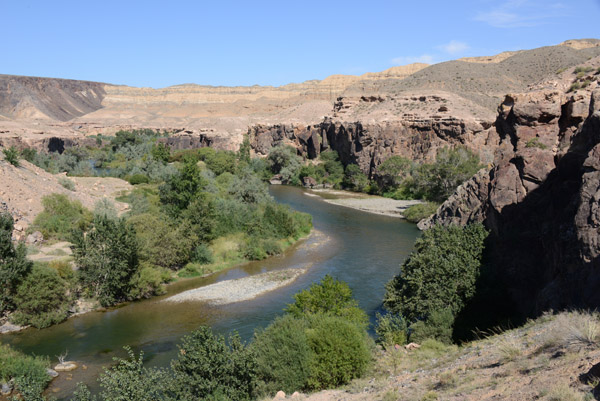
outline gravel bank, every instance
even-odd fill
[[[168,298],[163,301],[164,302],[208,301],[210,304],[221,305],[249,300],[268,292],[292,283],[297,277],[306,272],[308,267],[300,268],[288,269],[264,273],[256,275],[233,280],[228,280],[191,290],[186,291]]]
[[[311,190],[319,196],[325,195],[337,197],[333,199],[324,198],[323,200],[329,203],[354,209],[393,217],[398,217],[403,218],[403,212],[409,207],[416,204],[422,203],[422,201],[416,200],[398,200],[376,196],[372,196],[368,195],[336,190],[318,189],[320,190]]]

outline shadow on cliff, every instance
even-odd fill
[[[522,202],[504,207],[499,213],[489,206],[484,223],[490,232],[486,245],[485,259],[480,278],[477,283],[477,295],[456,319],[455,339],[461,340],[473,338],[473,330],[487,331],[494,327],[505,327],[522,323],[526,318],[539,316],[543,311],[581,308],[600,309],[600,224],[600,146],[600,116],[596,114],[587,119],[565,155],[558,161],[557,166],[540,186],[529,193]]]

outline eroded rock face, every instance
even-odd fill
[[[282,144],[290,145],[296,148],[299,154],[313,160],[322,152],[329,149],[337,151],[343,164],[357,164],[370,178],[379,165],[388,158],[394,155],[400,155],[416,161],[430,161],[434,159],[438,149],[445,146],[463,145],[478,153],[485,164],[491,162],[494,151],[500,142],[500,138],[484,124],[478,122],[440,116],[431,118],[411,119],[376,123],[348,122],[326,119],[320,124],[306,126],[300,125],[285,124],[268,126],[258,125],[249,128],[248,132],[252,148],[258,155],[267,155],[273,147]]]
[[[512,151],[499,147],[495,166],[488,171],[482,171],[462,186],[441,206],[433,217],[420,223],[420,228],[427,228],[436,223],[462,225],[474,222],[483,222],[490,230],[490,259],[519,311],[524,316],[537,314],[545,310],[578,307],[600,307],[600,177],[600,90],[593,93],[565,97],[558,103],[556,95],[511,97],[514,103],[505,102],[500,108],[498,129],[513,147]],[[535,145],[531,146],[531,138],[539,138]],[[545,98],[549,105],[541,104]]]

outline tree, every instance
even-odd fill
[[[455,191],[457,187],[470,178],[481,168],[479,157],[471,151],[463,147],[459,147],[454,149],[447,148],[443,148],[439,150],[436,157],[436,161],[432,164],[422,164],[417,170],[414,179],[414,186],[417,192],[422,195],[425,199],[435,202],[442,203]]]
[[[114,358],[116,365],[105,369],[99,380],[102,390],[99,397],[103,401],[159,401],[171,399],[167,393],[169,378],[167,374],[164,370],[153,368],[148,369],[143,366],[143,352],[137,358],[130,348],[125,347],[128,354],[128,359]],[[76,398],[77,401],[89,401],[97,399],[83,386],[79,386],[77,391]]]
[[[80,279],[82,284],[92,295],[97,297],[103,306],[108,306],[126,300],[131,284],[131,279],[138,269],[138,246],[134,229],[122,219],[114,220],[105,217],[99,216],[93,220],[93,228],[85,234],[81,231],[74,235],[74,254],[76,262],[80,269]]]
[[[198,192],[205,186],[206,180],[201,176],[199,168],[196,161],[193,157],[186,157],[183,164],[178,173],[169,179],[159,187],[160,200],[168,214],[172,217],[177,218],[181,211],[185,210],[193,199],[197,196]]]
[[[161,143],[155,143],[154,145],[153,143],[151,150],[151,154],[154,159],[163,163],[168,163],[168,162],[170,158],[170,149],[168,145]]]
[[[230,336],[228,345],[223,336],[215,335],[209,327],[203,326],[183,338],[182,343],[179,347],[179,354],[177,359],[170,362],[174,380],[173,391],[179,399],[189,400],[204,399],[249,400],[254,394],[256,382],[256,365],[254,357],[250,349],[244,346],[237,334]]]
[[[368,319],[364,311],[359,308],[357,302],[352,296],[352,292],[347,283],[338,280],[327,274],[319,283],[313,283],[309,289],[300,292],[294,295],[295,302],[287,307],[286,312],[297,317],[303,317],[321,313],[345,318],[359,325],[366,326]]]
[[[35,265],[32,271],[18,287],[14,300],[17,309],[11,318],[14,323],[21,325],[31,325],[37,328],[44,328],[57,323],[61,322],[67,318],[70,305],[69,297],[66,295],[68,287],[66,282],[61,278],[55,269],[41,265]]]
[[[381,188],[385,191],[398,187],[404,180],[410,176],[412,166],[412,162],[408,159],[397,155],[387,158],[377,169],[377,177]]]
[[[424,320],[433,312],[449,309],[453,316],[457,315],[471,298],[475,295],[476,281],[479,276],[482,262],[485,240],[488,234],[482,224],[473,224],[465,227],[437,225],[424,232],[423,236],[416,241],[414,250],[402,266],[401,272],[386,285],[384,304],[390,312],[405,316],[409,321]]]
[[[12,242],[12,234],[14,221],[11,215],[7,213],[0,213],[0,315],[7,311],[14,309],[14,296],[19,285],[31,271],[33,263],[26,259],[26,250],[24,244],[19,244],[16,248]]]
[[[251,160],[250,154],[251,148],[249,137],[249,135],[244,135],[242,144],[241,144],[237,154],[237,157],[239,162],[243,162],[247,164],[249,164]]]
[[[366,189],[369,184],[369,181],[367,177],[360,169],[358,165],[354,164],[350,164],[346,166],[343,182],[344,187],[354,191],[362,192]]]
[[[275,174],[281,174],[283,182],[294,183],[299,182],[299,175],[302,164],[301,159],[297,154],[296,149],[290,146],[278,145],[271,150],[268,157],[268,160],[271,171]]]

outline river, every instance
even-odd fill
[[[216,331],[224,334],[236,329],[246,341],[251,338],[255,328],[267,326],[293,299],[293,295],[328,274],[348,283],[361,307],[368,313],[372,320],[381,306],[385,283],[396,274],[402,261],[408,256],[419,233],[415,225],[396,218],[372,214],[330,204],[300,188],[283,186],[271,186],[270,191],[276,200],[313,216],[315,234],[287,250],[284,254],[264,261],[252,262],[208,277],[185,280],[170,285],[165,296],[128,304],[102,312],[93,312],[70,319],[63,323],[43,330],[29,329],[16,333],[0,336],[0,341],[9,344],[26,353],[49,356],[54,363],[57,355],[68,351],[68,359],[84,365],[69,375],[63,374],[51,384],[49,391],[60,398],[70,394],[78,381],[85,382],[94,388],[97,375],[116,356],[125,356],[124,346],[131,346],[134,351],[143,351],[148,366],[166,366],[175,355],[179,338],[201,325],[209,325]],[[268,271],[295,267],[308,267],[308,272],[291,284],[250,301],[220,306],[210,306],[201,302],[176,303],[160,302],[166,297],[182,291],[220,281]]]

